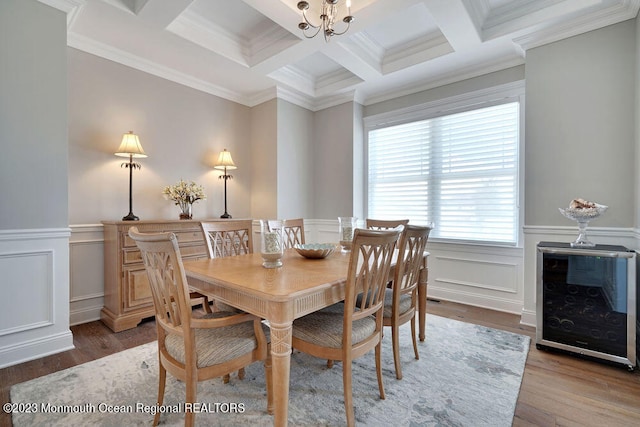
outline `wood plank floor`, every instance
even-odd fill
[[[537,350],[532,340],[512,426],[598,426],[617,427],[640,426],[640,371],[630,373],[624,369],[567,355]],[[75,349],[0,370],[0,402],[9,402],[9,392],[12,385],[54,372],[152,341],[155,337],[155,323],[151,320],[144,322],[135,329],[114,333],[98,321],[72,327]],[[427,312],[441,316],[522,334],[535,338],[535,328],[519,325],[520,316],[453,303],[429,301]],[[1,412],[0,417],[0,426],[12,426],[10,415]]]

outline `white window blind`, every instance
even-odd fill
[[[374,129],[368,132],[368,217],[379,219],[408,218],[415,224],[435,223],[435,227],[431,234],[433,238],[512,244],[517,243],[518,213],[518,157],[519,135],[519,102],[510,102],[454,114]]]

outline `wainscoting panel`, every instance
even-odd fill
[[[427,248],[430,253],[428,262],[429,272],[428,297],[437,300],[445,300],[484,307],[519,314],[522,308],[523,300],[522,275],[523,265],[521,248],[508,248],[472,245],[463,245],[434,242],[429,242]]]
[[[87,225],[71,225],[72,232],[70,242],[70,325],[76,325],[100,319],[100,311],[104,305],[104,237],[102,224],[91,224]]]
[[[0,300],[0,368],[30,360],[73,348],[73,338],[69,328],[69,243],[70,229],[59,229],[9,230],[0,230],[0,285],[3,296]]]
[[[34,251],[32,252],[12,252],[0,254],[0,270],[6,278],[14,278],[6,282],[8,292],[0,300],[0,336],[26,331],[54,324],[53,289],[53,251]],[[16,301],[27,302],[29,309],[25,310],[24,304],[16,304]],[[33,296],[40,296],[38,299]]]
[[[431,258],[434,265],[438,265],[439,276],[433,279],[439,283],[464,286],[511,293],[516,293],[518,264],[514,263],[509,264],[490,261],[441,256],[436,256]]]
[[[337,217],[335,220],[305,220],[306,241],[309,243],[338,243],[339,239],[339,225]],[[364,224],[359,224],[360,227],[364,227]]]

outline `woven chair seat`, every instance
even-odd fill
[[[293,326],[293,336],[301,340],[325,347],[334,348],[338,348],[342,347],[344,312],[344,304],[339,303],[295,320]],[[358,343],[372,335],[376,328],[375,318],[371,315],[362,319],[354,320],[352,328],[352,344]]]
[[[412,309],[412,305],[411,296],[408,294],[404,294],[400,296],[399,303],[399,316],[407,312]],[[384,317],[390,318],[392,316],[393,294],[393,289],[387,289],[385,293]]]
[[[223,363],[253,351],[257,345],[253,325],[249,322],[217,328],[207,329],[195,329],[197,367],[200,368]],[[170,355],[180,362],[185,364],[185,355],[184,340],[181,335],[171,334],[165,338],[165,344]],[[204,316],[201,318],[219,318],[233,315],[233,312],[215,312]]]

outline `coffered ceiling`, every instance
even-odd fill
[[[365,105],[521,64],[528,49],[636,17],[640,6],[640,0],[352,0],[351,14],[356,18],[346,34],[332,37],[328,43],[320,34],[311,40],[304,37],[298,27],[301,17],[296,0],[39,0],[67,12],[68,46],[249,106],[253,106],[278,96],[312,110],[317,110],[353,99]],[[308,0],[311,6],[310,17],[318,22],[320,0]],[[339,0],[340,11],[346,9],[345,0]]]

